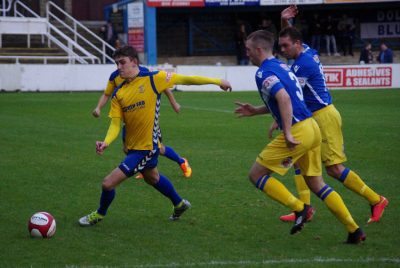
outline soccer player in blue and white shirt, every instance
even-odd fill
[[[296,221],[290,233],[295,234],[302,229],[309,213],[312,213],[312,207],[293,196],[285,186],[271,174],[276,173],[285,175],[294,162],[298,164],[311,190],[321,198],[332,212],[346,227],[349,233],[347,243],[357,243],[365,239],[365,236],[350,214],[339,194],[326,184],[321,177],[322,171],[320,156],[321,135],[317,124],[313,118],[311,113],[305,106],[301,87],[296,77],[287,65],[272,56],[274,38],[272,34],[266,31],[260,30],[249,35],[246,44],[246,51],[252,63],[259,67],[256,74],[256,81],[260,96],[265,105],[255,106],[250,104],[237,102],[238,108],[234,111],[241,116],[250,116],[269,113],[274,117],[282,132],[264,148],[258,156],[250,171],[249,177],[256,187],[275,200],[295,211]]]
[[[320,128],[322,137],[321,153],[321,157],[326,169],[327,174],[343,183],[346,187],[368,200],[371,207],[372,214],[367,223],[377,222],[380,220],[385,208],[388,204],[388,200],[384,197],[378,194],[365,184],[358,174],[346,167],[342,164],[347,160],[344,151],[344,144],[342,132],[342,122],[340,114],[332,103],[332,99],[326,84],[322,66],[317,53],[302,42],[302,37],[300,32],[295,28],[290,26],[289,20],[294,17],[298,12],[296,6],[290,6],[281,13],[282,26],[284,27],[279,34],[279,44],[283,55],[289,59],[294,60],[291,69],[297,76],[303,90],[303,94],[305,102],[309,110],[313,113],[313,117],[317,122]],[[300,199],[307,204],[310,204],[310,193],[300,174],[298,174],[295,179]],[[295,216],[290,214],[281,217],[281,220],[288,221],[294,220]]]

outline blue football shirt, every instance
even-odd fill
[[[311,113],[304,104],[302,89],[295,75],[286,64],[273,57],[264,61],[256,72],[256,82],[260,96],[263,101],[270,111],[272,115],[277,122],[280,128],[282,128],[282,123],[278,105],[275,95],[280,90],[286,90],[291,100],[293,110],[292,125],[311,117]]]
[[[316,51],[310,48],[304,44],[304,51],[296,58],[291,67],[291,69],[297,77],[303,90],[304,100],[308,108],[312,112],[314,112],[332,104],[332,99],[328,89],[323,71],[323,68]]]

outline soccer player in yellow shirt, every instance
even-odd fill
[[[99,97],[98,103],[92,113],[93,117],[100,117],[102,107],[106,104],[117,86],[123,83],[124,79],[120,76],[118,68],[117,70],[110,74],[109,80],[103,94]],[[159,136],[161,144],[160,151],[160,155],[162,155],[177,163],[181,169],[185,178],[190,178],[192,174],[192,170],[190,165],[186,158],[181,157],[172,147],[164,145],[161,138],[161,131]],[[171,90],[168,89],[163,92],[167,97],[173,109],[176,113],[180,113],[180,104],[176,100]],[[124,150],[125,154],[127,152],[125,146],[125,132],[123,129],[123,134]],[[144,71],[150,71],[147,68],[139,65],[139,70]],[[138,179],[142,179],[143,175],[140,173],[135,177]]]
[[[170,199],[174,207],[170,220],[178,220],[183,213],[192,206],[190,202],[181,198],[168,178],[158,172],[157,166],[159,151],[159,121],[160,99],[161,93],[175,85],[193,85],[214,84],[219,86],[226,91],[231,91],[231,85],[227,80],[197,76],[186,76],[163,71],[149,72],[139,70],[137,52],[132,46],[126,46],[114,51],[114,58],[121,76],[125,81],[114,90],[109,115],[111,122],[105,140],[96,142],[96,152],[101,155],[104,151],[118,136],[122,120],[125,124],[126,132],[125,144],[128,150],[127,155],[120,165],[108,174],[102,182],[102,191],[99,208],[93,212],[79,219],[79,225],[84,226],[92,226],[103,219],[115,196],[115,188],[121,183],[139,171],[143,174],[145,181],[165,196]]]

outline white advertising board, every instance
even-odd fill
[[[144,27],[144,15],[143,2],[136,2],[134,3],[130,3],[127,5],[128,23],[128,28],[139,28]]]

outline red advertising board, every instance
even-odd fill
[[[147,0],[146,2],[148,6],[155,7],[204,7],[205,5],[205,0]]]
[[[132,46],[139,52],[144,52],[144,28],[129,28],[128,33],[128,44]]]
[[[391,66],[386,66],[382,67],[378,66],[367,66],[341,67],[324,67],[324,71],[327,84],[328,88],[387,88],[392,87],[393,77],[393,70]]]

